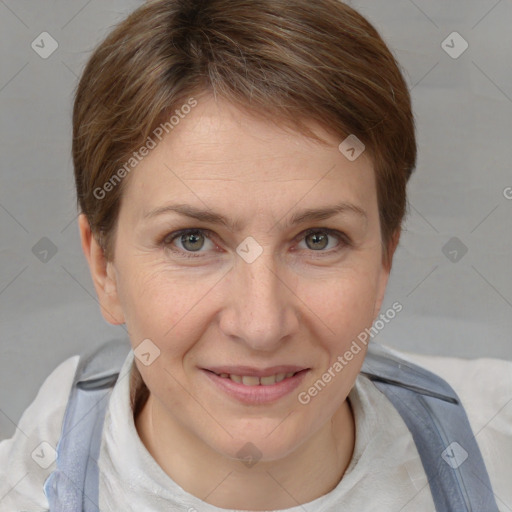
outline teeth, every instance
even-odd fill
[[[248,386],[252,386],[263,385],[263,386],[272,385],[280,382],[286,378],[292,377],[296,372],[289,372],[287,373],[279,373],[275,375],[268,376],[259,378],[254,376],[243,376],[233,375],[225,373],[220,374],[220,377],[225,378],[229,378],[233,381],[237,383],[241,383]]]
[[[260,384],[260,381],[258,377],[252,376],[242,376],[242,382],[244,385],[251,386],[256,386]]]
[[[276,375],[271,375],[273,376],[261,377],[260,379],[261,385],[271,385],[276,383]]]

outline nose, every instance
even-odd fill
[[[294,283],[290,273],[285,273],[282,266],[276,263],[272,254],[264,252],[254,261],[249,263],[238,257],[232,271],[228,273],[227,277],[223,284],[224,288],[223,293],[226,300],[220,315],[220,327],[224,335],[236,339],[256,351],[275,351],[284,340],[297,332],[299,326],[297,306],[300,302],[294,292]]]

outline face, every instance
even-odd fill
[[[125,322],[134,348],[148,338],[161,353],[147,366],[135,358],[139,371],[166,421],[182,428],[219,453],[231,458],[250,440],[268,460],[286,456],[325,426],[343,405],[363,362],[364,349],[305,406],[299,399],[348,349],[357,335],[372,324],[379,311],[389,273],[383,264],[375,178],[371,160],[364,154],[351,162],[337,149],[341,140],[315,127],[318,134],[331,143],[329,147],[246,114],[227,103],[206,96],[130,174],[119,215],[114,261],[107,264],[106,293],[99,294],[103,308],[115,315],[107,318],[113,323]],[[274,383],[272,376],[292,372],[296,375]]]

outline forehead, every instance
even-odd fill
[[[376,208],[375,178],[371,159],[364,153],[354,161],[349,161],[338,149],[341,140],[312,123],[311,128],[330,145],[325,145],[271,121],[253,116],[222,99],[205,96],[197,100],[197,105],[175,125],[131,173],[129,185],[124,193],[127,204],[140,216],[172,199],[188,200],[198,206],[213,205],[219,206],[227,212],[233,207],[255,207],[259,212],[276,207],[287,209],[300,201],[302,207],[344,201],[364,205],[366,210]]]

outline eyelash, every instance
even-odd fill
[[[158,241],[158,245],[163,247],[177,254],[181,257],[188,258],[196,258],[201,257],[201,251],[197,251],[197,255],[194,251],[185,251],[172,248],[172,242],[183,235],[200,232],[213,242],[212,238],[207,235],[212,233],[210,230],[202,228],[188,228],[185,229],[169,233],[164,236]],[[310,250],[311,253],[316,252],[329,254],[336,253],[344,248],[352,246],[352,242],[348,236],[339,231],[328,228],[310,228],[295,237],[294,241],[299,241],[305,238],[312,233],[323,233],[338,239],[339,245],[337,248],[326,251],[321,250],[317,251]]]

